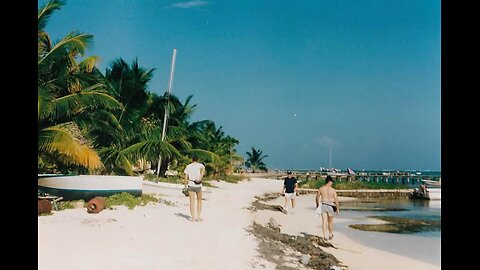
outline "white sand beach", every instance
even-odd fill
[[[276,269],[276,265],[261,257],[258,247],[259,242],[249,230],[254,221],[263,225],[273,216],[282,226],[282,233],[296,235],[302,232],[319,235],[320,224],[309,208],[298,207],[294,215],[288,215],[268,210],[260,210],[252,213],[248,208],[254,200],[254,196],[270,192],[280,192],[284,181],[255,178],[250,181],[234,184],[211,181],[219,188],[205,188],[203,207],[203,222],[189,222],[188,200],[180,191],[182,186],[173,184],[154,184],[144,185],[144,193],[159,195],[164,202],[137,207],[133,210],[118,206],[116,210],[105,210],[97,214],[88,214],[85,208],[55,211],[51,216],[38,216],[38,269],[52,270],[59,269],[169,269],[173,270],[188,269]],[[362,245],[337,231],[332,242],[339,249],[323,248],[332,254],[350,269],[360,270],[409,269],[440,269],[435,265]],[[300,255],[292,251],[291,269],[310,269],[301,265],[294,259]],[[282,197],[267,203],[283,205]],[[346,222],[339,216],[335,222]],[[299,199],[299,204],[304,203]]]

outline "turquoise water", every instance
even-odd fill
[[[366,208],[396,208],[407,209],[404,211],[362,211],[360,214],[359,211],[345,211],[345,216],[349,216],[349,212],[355,212],[354,216],[359,219],[359,214],[364,217],[371,216],[389,216],[416,219],[428,220],[441,222],[441,201],[431,200],[433,201],[425,200],[383,200],[379,201],[371,200],[370,201],[365,200],[358,202],[343,203],[346,206],[352,206]],[[441,230],[437,228],[432,228],[434,229],[421,232],[416,232],[412,233],[420,236],[433,237],[441,237]]]
[[[335,224],[335,229],[340,231],[353,239],[367,246],[383,250],[421,260],[435,265],[440,266],[441,250],[441,229],[437,228],[421,232],[417,232],[404,234],[364,231],[356,230],[349,227],[350,224],[368,224],[377,223],[379,220],[367,218],[370,216],[390,216],[417,219],[425,219],[435,221],[441,221],[441,200],[435,200],[430,201],[418,200],[359,200],[359,202],[349,202],[343,204],[345,207],[352,206],[366,208],[370,207],[399,208],[407,209],[404,211],[342,211],[342,204],[340,207],[340,214],[342,218],[348,218],[349,222],[339,223]]]

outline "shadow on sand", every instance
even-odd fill
[[[175,215],[186,219],[189,220],[190,220],[190,216],[186,215],[182,213],[175,213]]]

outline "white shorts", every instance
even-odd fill
[[[295,192],[293,193],[285,193],[285,198],[295,199],[296,195],[295,196]]]

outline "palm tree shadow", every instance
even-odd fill
[[[186,215],[182,213],[175,213],[175,215],[186,219],[189,220],[190,220],[190,216]]]

